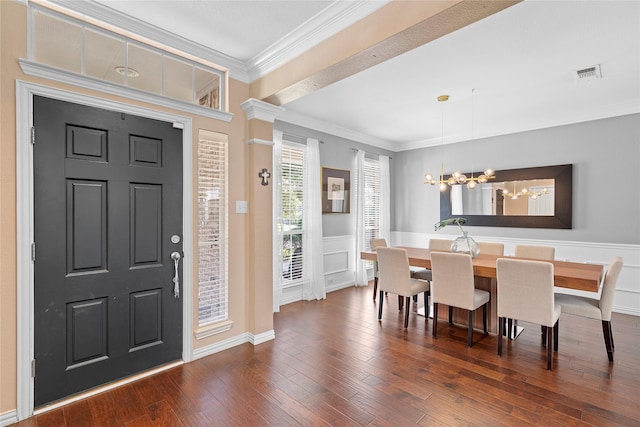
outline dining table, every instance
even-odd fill
[[[589,263],[554,260],[548,260],[554,267],[554,287],[597,293],[605,271],[604,265]],[[497,333],[497,279],[496,259],[502,258],[527,259],[510,256],[493,255],[480,253],[472,261],[476,288],[489,291],[491,295],[489,306],[488,316],[489,330],[493,333]],[[402,246],[394,246],[406,250],[410,266],[431,269],[431,263],[430,250],[426,248]],[[464,323],[468,320],[465,310],[454,308],[454,323]],[[376,251],[361,251],[360,258],[364,260],[376,261]],[[476,316],[476,322],[473,327],[482,328],[482,322],[481,316]],[[443,318],[448,315],[448,310],[441,310]]]

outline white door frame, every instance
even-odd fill
[[[34,358],[34,335],[33,331],[34,317],[34,266],[31,256],[31,245],[34,240],[33,167],[33,146],[31,142],[31,129],[33,125],[33,96],[37,95],[94,107],[112,110],[172,123],[183,130],[183,251],[187,260],[191,260],[193,243],[192,205],[193,201],[192,188],[192,122],[191,118],[122,103],[23,81],[16,80],[16,159],[17,249],[17,412],[18,420],[32,416],[34,409],[34,383],[31,371],[31,362]],[[192,317],[193,273],[190,264],[185,263],[183,269],[183,341],[182,356],[183,362],[190,362],[193,357],[192,334]]]

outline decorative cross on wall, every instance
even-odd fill
[[[268,180],[271,174],[268,172],[266,168],[263,168],[261,172],[257,175],[262,179],[261,183],[263,186],[267,186],[269,184]]]

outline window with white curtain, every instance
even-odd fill
[[[370,243],[371,239],[379,238],[381,221],[381,188],[380,165],[378,160],[369,159],[365,158],[364,165],[364,216],[365,238],[365,246],[366,250],[370,250]]]
[[[228,270],[227,219],[228,204],[227,199],[227,143],[226,136],[206,131],[200,129],[198,145],[198,258],[199,281],[198,296],[198,322],[200,326],[228,319]]]
[[[282,269],[282,281],[283,287],[296,285],[302,282],[303,272],[302,242],[304,233],[303,213],[304,176],[303,171],[305,161],[304,156],[304,145],[289,143],[285,141],[282,146],[280,164],[281,211],[279,215],[279,227],[281,227],[282,239],[280,246],[280,258]]]

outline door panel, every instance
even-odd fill
[[[84,181],[69,179],[67,183],[67,190],[66,199],[68,204],[66,212],[67,220],[67,274],[71,274],[96,270],[107,270],[107,182],[93,181]]]
[[[34,218],[36,253],[34,272],[35,405],[40,406],[181,358],[182,349],[182,300],[173,295],[173,262],[169,255],[174,251],[182,252],[182,245],[170,242],[171,234],[182,235],[182,132],[170,123],[35,96],[34,101],[34,122],[36,134],[34,149]]]
[[[71,369],[100,361],[108,357],[107,336],[107,307],[108,303],[106,298],[99,298],[94,300],[77,302],[67,303],[67,334],[66,338],[67,346],[67,362],[66,369]]]
[[[162,187],[158,185],[131,184],[130,188],[131,230],[130,236],[131,252],[132,256],[131,267],[137,267],[160,263],[161,257],[162,207]]]

